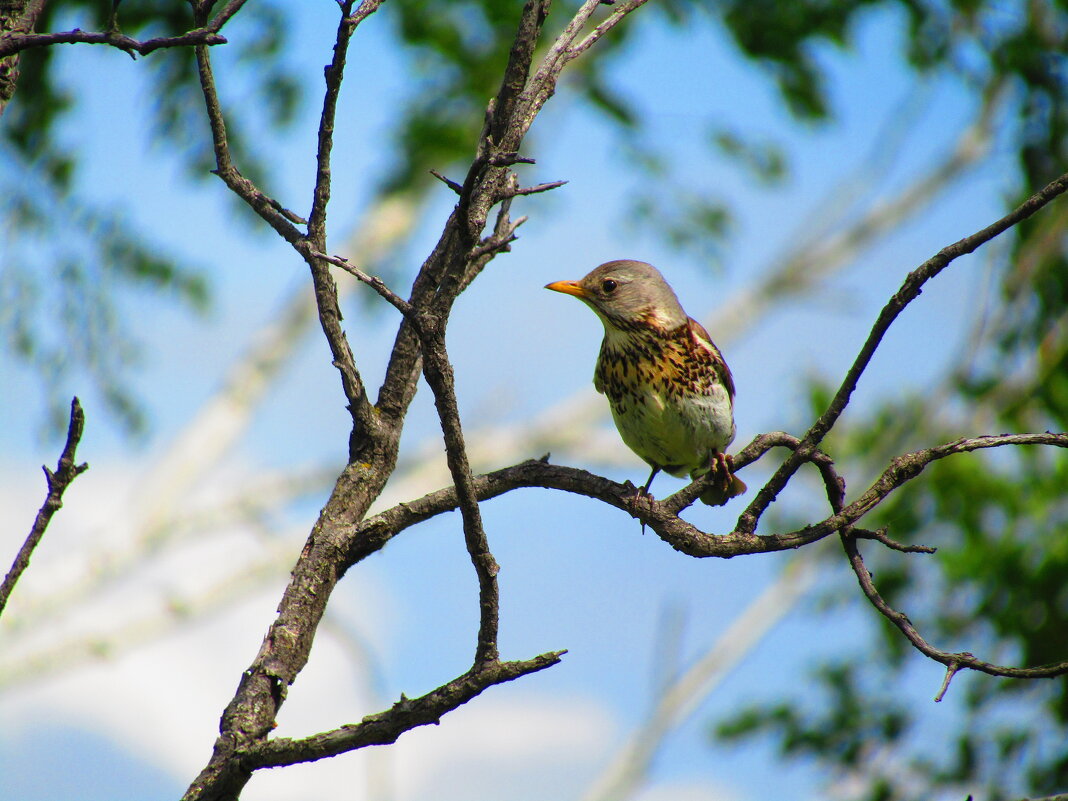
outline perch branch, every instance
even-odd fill
[[[936,276],[947,266],[960,256],[973,252],[977,248],[1035,213],[1068,189],[1068,173],[1050,183],[1011,212],[985,228],[944,248],[909,274],[898,291],[883,308],[861,350],[827,409],[805,435],[800,446],[785,460],[740,516],[736,525],[738,531],[752,533],[756,528],[759,519],[810,453],[828,433],[844,410],[853,392],[889,327],[910,302],[919,296],[925,283]]]

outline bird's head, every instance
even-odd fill
[[[674,292],[661,275],[652,265],[640,261],[618,260],[602,264],[578,281],[559,281],[546,285],[548,289],[577,297],[590,306],[606,326],[624,330],[640,325],[653,326],[666,331],[673,330],[687,322],[687,317]]]

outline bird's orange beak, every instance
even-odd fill
[[[581,298],[587,298],[587,293],[577,281],[568,281],[558,281],[545,285],[547,289],[575,296]]]

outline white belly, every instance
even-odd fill
[[[630,393],[618,402],[611,405],[614,420],[624,442],[645,461],[679,477],[708,465],[714,453],[724,451],[733,440],[735,433],[731,401],[725,388],[718,384],[712,387],[711,393],[681,398],[653,391],[638,394]]]

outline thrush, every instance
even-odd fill
[[[607,397],[616,427],[624,443],[652,468],[642,492],[647,493],[657,473],[662,470],[674,476],[696,478],[713,471],[716,483],[699,497],[705,503],[716,507],[745,491],[746,485],[732,473],[726,449],[734,439],[736,429],[733,417],[734,385],[732,375],[720,352],[703,327],[687,315],[671,287],[655,267],[640,261],[618,260],[600,265],[579,281],[556,281],[545,288],[580,298],[598,315],[606,330],[594,372],[594,387]]]

